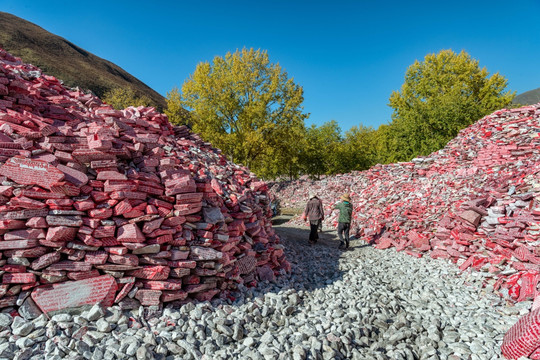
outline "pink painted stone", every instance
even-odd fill
[[[135,298],[139,300],[141,304],[141,305],[146,306],[159,305],[162,292],[158,290],[150,290],[142,289],[137,291]]]
[[[58,227],[50,227],[47,232],[46,240],[54,242],[65,242],[74,240],[77,233],[78,229],[73,227],[56,226]]]
[[[104,180],[102,181],[109,180],[127,180],[127,177],[123,174],[119,172],[115,171],[102,171],[97,174],[97,180]]]
[[[19,230],[11,231],[5,234],[3,239],[9,241],[13,240],[36,239],[45,237],[45,233],[44,230],[40,229],[27,229],[25,230]]]
[[[121,242],[130,242],[141,243],[145,241],[145,237],[144,235],[136,224],[126,224],[118,228],[117,233],[117,240]]]
[[[36,288],[30,295],[38,307],[45,313],[71,308],[79,307],[85,305],[93,305],[99,303],[106,308],[113,304],[114,299],[117,288],[117,284],[113,276],[107,275],[76,281],[71,281]]]
[[[44,268],[53,264],[61,260],[61,254],[58,252],[52,252],[39,257],[39,258],[31,263],[31,268],[36,271]]]
[[[71,168],[61,164],[57,166],[58,170],[59,170],[64,173],[65,177],[65,180],[68,181],[77,186],[80,187],[87,184],[89,180],[88,176],[82,172],[72,168]]]
[[[34,274],[28,273],[7,273],[3,275],[3,278],[2,283],[7,284],[31,284],[36,282],[36,278]]]
[[[3,175],[20,184],[27,185],[38,185],[51,190],[52,185],[56,184],[64,179],[64,173],[45,161],[39,160],[35,160],[19,157],[11,157],[0,169],[0,175]]]

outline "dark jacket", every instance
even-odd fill
[[[339,210],[340,212],[338,220],[338,222],[343,223],[351,223],[351,220],[353,208],[351,203],[349,202],[343,201],[334,205],[334,208]]]
[[[324,211],[323,207],[322,202],[319,198],[315,197],[309,200],[306,206],[306,208],[303,214],[303,218],[306,218],[311,221],[316,220],[320,220],[324,219]]]

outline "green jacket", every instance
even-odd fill
[[[351,203],[344,201],[342,201],[334,205],[334,209],[336,209],[340,210],[339,219],[338,217],[338,222],[343,223],[351,223],[351,220],[353,208]]]

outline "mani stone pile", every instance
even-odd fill
[[[352,232],[357,237],[373,243],[380,249],[393,248],[415,257],[427,256],[448,259],[457,264],[462,271],[471,268],[485,273],[486,283],[507,300],[515,302],[535,299],[540,278],[540,183],[538,176],[540,169],[540,104],[515,109],[496,111],[463,130],[441,150],[433,153],[428,157],[419,157],[410,162],[375,166],[365,171],[327,177],[320,181],[301,180],[273,186],[272,192],[281,199],[283,207],[303,207],[309,191],[317,191],[325,206],[325,226],[335,227],[337,212],[331,208],[342,193],[351,193],[354,208]]]
[[[416,360],[469,360],[502,359],[500,347],[504,334],[521,313],[527,312],[532,302],[526,301],[508,308],[502,298],[480,288],[482,278],[479,272],[461,275],[458,268],[446,262],[429,258],[416,259],[394,249],[381,251],[354,240],[350,251],[344,253],[335,247],[337,240],[328,240],[311,247],[306,244],[307,230],[299,229],[298,235],[286,224],[284,228],[277,227],[293,269],[271,282],[263,281],[248,289],[241,288],[234,301],[215,298],[208,302],[189,303],[177,309],[166,305],[163,312],[151,312],[146,308],[123,310],[116,304],[105,310],[97,305],[81,314],[56,314],[49,321],[44,315],[32,320],[0,313],[0,358],[23,360],[91,359],[224,360],[232,359],[261,360],[343,359]]]
[[[410,162],[375,166],[365,171],[326,177],[319,181],[300,180],[291,182],[273,184],[272,193],[280,199],[283,207],[303,208],[309,191],[316,191],[325,205],[325,226],[335,226],[337,213],[331,208],[342,193],[351,193],[354,210],[352,228],[355,236],[373,244],[379,249],[394,248],[416,258],[426,255],[434,259],[447,259],[456,264],[462,272],[469,269],[480,272],[484,279],[483,286],[497,293],[511,303],[534,300],[539,304],[509,332],[502,349],[505,356],[514,359],[524,355],[540,360],[540,299],[538,287],[540,279],[540,167],[540,104],[514,109],[496,111],[463,130],[441,150],[426,157],[415,158]]]
[[[99,303],[106,307],[116,303],[123,308],[209,300],[216,296],[225,297],[239,285],[253,285],[261,279],[270,280],[288,265],[278,238],[271,227],[268,187],[245,168],[234,164],[184,126],[172,126],[165,115],[144,107],[115,110],[93,95],[63,87],[59,81],[0,49],[0,308],[17,310],[31,317],[68,308]]]

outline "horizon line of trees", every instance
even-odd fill
[[[458,53],[448,50],[426,55],[423,61],[416,61],[407,69],[401,90],[392,92],[388,104],[393,110],[390,123],[381,125],[376,129],[360,124],[343,133],[336,121],[332,120],[320,125],[305,126],[305,120],[310,116],[303,111],[303,88],[294,82],[278,63],[270,63],[267,51],[244,49],[223,56],[217,56],[210,62],[200,62],[194,72],[184,83],[181,89],[173,88],[167,95],[167,108],[165,112],[172,124],[187,124],[204,139],[223,151],[232,161],[245,165],[263,179],[296,178],[305,174],[317,179],[322,175],[329,175],[367,169],[373,165],[411,160],[418,156],[427,155],[442,148],[462,130],[484,116],[509,105],[516,94],[506,90],[508,80],[498,73],[491,74],[464,51]],[[103,100],[116,108],[124,108],[131,105],[151,105],[150,100],[127,89],[115,89],[105,94]]]

